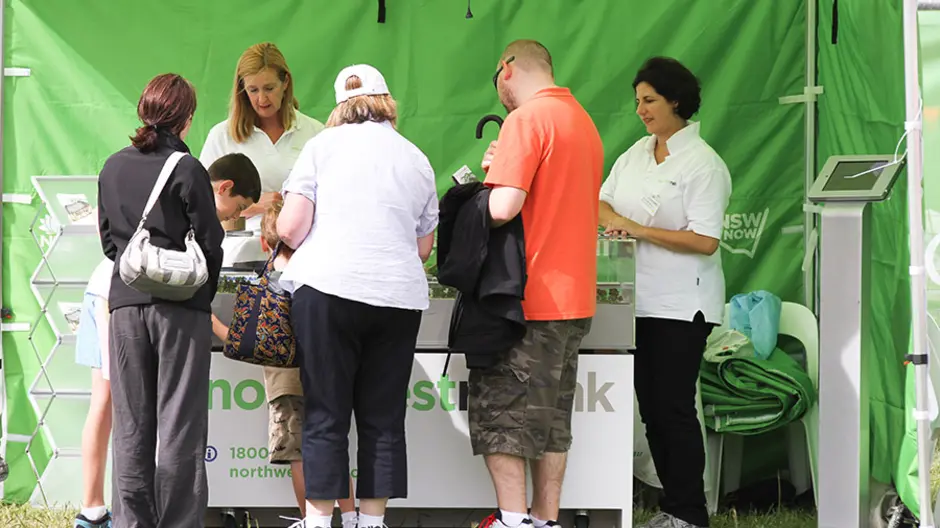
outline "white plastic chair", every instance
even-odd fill
[[[799,421],[788,425],[788,463],[792,482],[798,494],[807,491],[812,484],[815,501],[818,505],[817,476],[818,429],[818,406],[814,403]],[[708,509],[716,508],[722,488],[725,493],[739,489],[740,483],[744,436],[735,434],[721,434],[709,430],[707,435],[706,452],[709,462],[706,466],[709,470],[707,490]],[[818,394],[819,334],[817,321],[813,313],[803,305],[783,301],[781,311],[778,334],[790,336],[800,341],[805,350],[807,372]],[[730,305],[726,305],[722,328],[726,329],[729,322]]]
[[[932,436],[936,439],[940,434],[940,409],[938,409],[938,396],[936,392],[937,388],[940,387],[940,326],[932,314],[928,313],[927,318],[928,356],[928,378],[929,384],[928,391],[929,415],[930,413]]]
[[[937,388],[940,387],[940,327],[932,314],[927,313],[928,361],[929,380],[930,384],[929,391],[931,426],[932,430],[931,439],[935,445],[940,432],[940,417],[937,412],[937,403],[938,396],[936,393]],[[940,518],[940,494],[935,498],[934,513],[934,518]]]

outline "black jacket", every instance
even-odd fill
[[[495,362],[497,355],[509,350],[525,336],[526,329],[522,302],[526,280],[525,250],[521,215],[501,227],[492,228],[488,204],[490,192],[481,182],[454,186],[441,198],[440,205],[437,252],[438,280],[441,284],[456,288],[459,292],[451,320],[448,342],[450,352],[465,353],[468,368],[487,368]]]
[[[114,154],[106,161],[99,175],[98,188],[99,225],[102,248],[105,255],[116,263],[109,295],[109,307],[112,311],[121,307],[162,303],[172,303],[211,313],[211,303],[215,295],[223,257],[222,242],[225,235],[217,216],[213,191],[207,171],[199,161],[191,156],[184,156],[179,162],[150,213],[145,226],[151,232],[151,243],[156,246],[176,250],[185,250],[184,239],[192,225],[196,240],[205,254],[210,280],[188,301],[176,302],[154,298],[126,285],[118,273],[118,263],[129,240],[135,232],[150,194],[162,168],[171,153],[175,151],[190,152],[185,143],[170,133],[161,130],[157,150],[144,154],[132,145]]]

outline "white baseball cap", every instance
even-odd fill
[[[390,93],[383,75],[375,68],[366,64],[359,64],[344,68],[339,74],[334,84],[336,103],[339,104],[346,101],[351,98],[364,95],[386,95]],[[346,90],[346,81],[353,76],[358,77],[362,83],[362,87],[352,90]]]

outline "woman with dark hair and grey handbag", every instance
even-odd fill
[[[189,81],[174,73],[156,76],[145,88],[138,104],[138,115],[143,124],[131,139],[133,144],[109,157],[99,175],[99,226],[104,254],[116,263],[112,276],[109,302],[111,313],[111,385],[113,408],[113,528],[146,527],[203,528],[208,498],[205,458],[207,435],[211,330],[210,315],[222,261],[223,230],[217,216],[213,190],[207,171],[184,144],[196,107],[196,94]],[[157,435],[160,439],[159,457],[155,464]]]

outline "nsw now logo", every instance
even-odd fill
[[[720,245],[724,250],[732,254],[743,255],[753,259],[759,245],[760,240],[765,230],[770,212],[769,207],[762,210],[739,213],[729,213],[724,215],[722,238]]]

